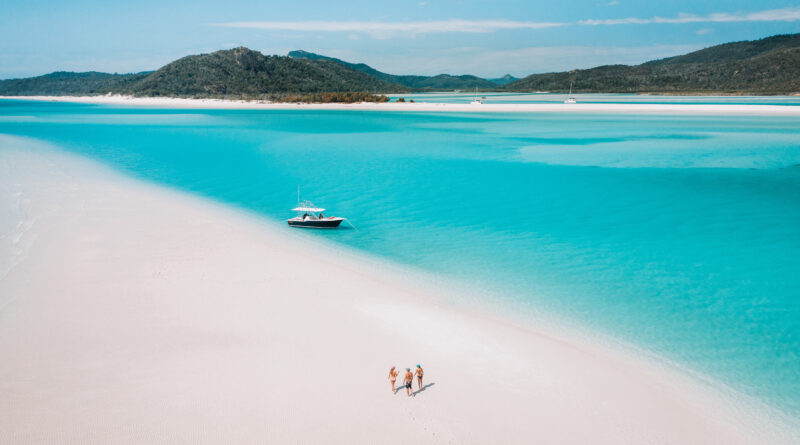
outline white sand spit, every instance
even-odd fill
[[[360,110],[406,112],[482,112],[519,113],[560,113],[564,112],[591,113],[666,114],[732,115],[795,116],[800,116],[800,106],[721,104],[649,104],[627,103],[581,103],[573,104],[551,103],[503,104],[484,103],[479,105],[446,103],[396,103],[312,104],[282,103],[271,103],[263,101],[249,101],[239,100],[138,97],[114,95],[110,96],[0,96],[0,99],[11,99],[132,106],[195,109],[250,109],[273,110],[305,109],[312,110]]]
[[[126,178],[92,162],[51,150],[0,149],[0,213],[17,238],[2,237],[1,256],[14,259],[0,280],[0,443],[213,443],[414,443],[418,444],[557,443],[626,443],[725,444],[780,442],[753,425],[751,413],[738,411],[678,377],[620,353],[560,339],[493,317],[446,305],[422,288],[327,246],[304,240],[273,223],[184,194]],[[392,395],[386,375],[391,364],[403,368],[422,363],[428,388],[411,400],[402,392]]]

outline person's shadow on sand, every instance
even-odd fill
[[[420,389],[412,393],[412,395],[417,395],[417,394],[422,392],[435,385],[435,382],[432,382],[425,385]]]
[[[412,392],[412,395],[415,395],[435,385],[435,382],[432,382],[425,385],[420,389],[416,391]],[[399,391],[403,390],[406,388],[404,386],[400,386],[395,388],[395,394]]]

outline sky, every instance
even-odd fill
[[[473,74],[485,77],[498,77],[507,73],[520,77],[534,73],[561,71],[615,63],[633,64],[684,53],[726,42],[757,39],[773,35],[800,32],[800,0],[714,0],[633,1],[629,0],[514,0],[424,0],[420,1],[344,0],[310,0],[256,1],[228,0],[154,1],[72,0],[68,1],[2,0],[0,4],[0,79],[34,76],[59,70],[74,71],[134,72],[152,70],[183,56],[243,46],[269,54],[284,55],[292,50],[301,49],[368,65],[391,74]]]

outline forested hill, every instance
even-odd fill
[[[407,87],[394,85],[332,61],[299,59],[283,56],[266,56],[256,51],[241,47],[207,54],[189,56],[176,60],[153,72],[122,75],[99,73],[68,73],[60,72],[32,78],[22,79],[0,80],[0,95],[24,95],[127,94],[139,96],[213,97],[230,97],[265,98],[271,95],[291,93],[356,92],[380,93],[385,92],[407,92]]]
[[[378,92],[406,91],[404,87],[389,83],[331,61],[299,59],[283,56],[266,56],[256,51],[241,47],[235,49],[185,57],[166,65],[140,81],[130,85],[127,92],[138,95],[157,96],[187,95],[192,96],[223,96],[230,95],[254,96],[273,93],[353,92],[357,91]]]
[[[637,66],[617,65],[600,66],[596,68],[557,73],[535,74],[508,84],[504,87],[511,92],[542,91],[566,92],[572,81],[574,92],[598,92],[621,93],[648,92],[675,93],[719,93],[786,94],[800,92],[800,34],[775,36],[755,41],[744,41],[719,45],[683,55],[649,62]]]
[[[141,80],[152,72],[148,72],[133,74],[111,74],[91,71],[79,73],[59,71],[42,76],[18,79],[0,80],[0,95],[49,95],[89,95],[104,94],[110,91],[118,91],[125,88],[131,83]]]
[[[506,78],[500,78],[495,82],[471,75],[457,75],[441,74],[434,76],[410,75],[395,75],[382,72],[362,63],[351,63],[339,59],[304,51],[299,50],[289,52],[289,56],[296,59],[319,60],[331,61],[352,69],[357,70],[389,83],[402,85],[414,91],[470,90],[475,88],[484,89],[496,89]]]
[[[489,81],[498,85],[505,85],[509,83],[513,82],[519,79],[509,74],[507,74],[502,77],[498,78],[490,78],[486,80],[490,80]]]

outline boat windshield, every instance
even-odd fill
[[[325,209],[316,207],[314,204],[308,201],[304,201],[300,203],[299,202],[297,207],[291,210],[300,213],[321,213],[325,211]]]

